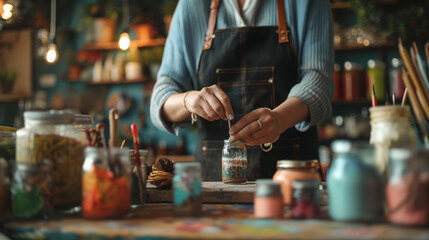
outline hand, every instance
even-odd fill
[[[278,119],[276,113],[266,108],[258,108],[247,114],[240,119],[237,123],[232,126],[230,130],[230,135],[229,141],[234,142],[240,140],[244,142],[245,144],[250,146],[273,142],[277,140],[280,134],[280,129]]]
[[[185,100],[185,104],[187,108],[191,113],[195,113],[200,116],[209,121],[220,120],[218,119],[228,120],[228,117],[231,121],[233,118],[233,111],[228,97],[224,91],[217,85],[213,85],[209,87],[205,87],[199,91],[192,91],[186,96]]]

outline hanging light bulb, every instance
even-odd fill
[[[3,19],[7,20],[11,18],[13,14],[11,13],[13,12],[8,11],[4,11],[1,16],[2,16]]]
[[[55,44],[50,44],[46,53],[45,58],[46,62],[51,63],[49,64],[55,63],[58,59],[58,52]]]
[[[8,3],[3,5],[3,10],[6,12],[11,12],[13,9],[13,5],[12,5]]]
[[[130,39],[128,33],[125,32],[120,35],[119,44],[119,48],[122,50],[127,50],[130,46]]]

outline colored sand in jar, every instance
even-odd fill
[[[429,224],[429,179],[415,179],[413,180],[404,178],[399,182],[389,182],[386,187],[385,191],[386,195],[386,200],[389,211],[387,217],[389,221],[396,224],[414,226],[423,226]]]
[[[247,179],[246,177],[247,169],[247,159],[236,159],[222,158],[222,180],[224,183],[231,184],[235,184],[246,183]]]

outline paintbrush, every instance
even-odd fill
[[[401,105],[401,107],[403,107],[405,103],[407,96],[408,88],[405,88],[402,100]]]
[[[429,71],[429,43],[428,41],[425,45],[426,60],[427,65],[428,69],[428,73]]]
[[[413,44],[417,66],[417,68],[419,71],[425,86],[426,86],[426,89],[429,89],[429,82],[426,70],[423,64],[423,62],[420,56],[418,48],[415,42]]]
[[[371,98],[372,102],[372,107],[376,107],[377,105],[377,101],[375,92],[375,88],[373,84],[372,87],[372,94]]]
[[[139,190],[140,194],[139,195],[141,204],[142,203],[144,203],[144,192],[143,190],[145,186],[143,186],[143,175],[141,172],[141,165],[142,165],[139,152],[139,141],[138,132],[136,124],[132,123],[134,124],[131,124],[131,128],[134,144],[134,149],[135,163],[138,180]]]
[[[120,148],[123,148],[125,144],[126,140],[124,139],[121,144]]]
[[[395,104],[395,100],[396,102],[395,96],[395,92],[393,89],[392,94],[392,102],[394,106]]]

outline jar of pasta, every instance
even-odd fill
[[[318,171],[319,167],[319,160],[278,160],[277,163],[277,170],[273,177],[273,181],[280,183],[282,191],[284,204],[289,205],[292,203],[292,182],[295,180],[317,180],[320,184],[321,180],[321,177]]]
[[[18,130],[16,134],[16,159],[17,163],[39,163],[47,159],[53,163],[53,170],[52,175],[54,187],[54,209],[68,209],[80,205],[81,199],[81,183],[82,175],[81,171],[84,158],[85,136],[83,132],[75,128],[73,124],[74,120],[74,114],[69,111],[61,111],[52,110],[48,111],[28,111],[24,112],[24,117],[25,127]]]

